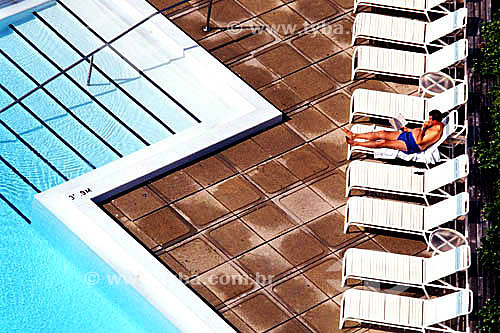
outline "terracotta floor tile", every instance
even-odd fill
[[[385,83],[388,85],[398,93],[407,95],[411,95],[418,96],[418,86],[413,84],[410,84],[411,81],[407,83],[387,82]]]
[[[343,8],[346,9],[352,8],[353,6],[354,1],[352,0],[331,0]]]
[[[171,250],[168,253],[189,271],[193,276],[209,270],[218,265],[222,264],[227,260],[215,251],[205,240],[198,238],[194,238],[194,239]]]
[[[292,44],[305,54],[315,61],[325,58],[332,55],[341,49],[328,38],[319,31],[314,31],[306,34],[292,41]]]
[[[274,303],[269,297],[264,294],[259,294],[254,296],[235,306],[232,310],[250,326],[257,332],[262,332],[267,330],[274,326],[275,326],[289,318],[289,316]]]
[[[265,88],[261,91],[262,95],[266,98],[275,106],[280,110],[283,111],[301,102],[302,100],[292,89],[282,82],[279,82],[269,87]]]
[[[331,39],[343,50],[350,49],[352,40],[352,30],[353,22],[345,18],[341,20],[332,23],[331,28],[325,29],[325,34]]]
[[[329,247],[336,249],[352,239],[362,237],[364,234],[356,227],[351,227],[348,234],[344,234],[344,216],[335,210],[307,224],[308,227],[314,232],[316,236],[323,240]]]
[[[308,145],[305,145],[286,153],[279,158],[277,160],[281,163],[288,169],[297,177],[300,179],[305,179],[318,174],[328,169],[330,164],[316,153],[312,147]]]
[[[243,21],[253,16],[233,0],[220,0],[213,3],[211,15],[211,20],[220,26],[226,26],[231,23]],[[206,18],[208,7],[204,7],[201,12]]]
[[[332,301],[328,301],[310,310],[301,316],[306,322],[317,330],[317,332],[334,332],[338,330],[339,321],[340,315],[340,310],[339,306]]]
[[[257,56],[257,60],[281,76],[285,76],[292,72],[304,67],[310,63],[307,60],[290,46],[286,44],[282,44],[277,47],[271,50]],[[283,61],[283,59],[287,59],[287,61]]]
[[[260,18],[266,22],[277,33],[281,36],[285,36],[294,33],[296,33],[301,30],[308,25],[307,21],[288,6],[284,6],[273,10],[260,16]]]
[[[286,196],[280,199],[280,203],[282,204],[296,216],[302,220],[303,222],[307,222],[320,216],[326,213],[333,208],[319,196],[307,187],[305,187]]]
[[[297,320],[293,318],[293,320],[288,321],[273,329],[268,332],[270,333],[308,333],[312,332]]]
[[[328,0],[298,0],[290,4],[293,9],[304,17],[310,22],[313,23],[334,15],[338,13],[338,9],[333,6]]]
[[[352,94],[354,90],[359,89],[379,90],[380,91],[393,92],[395,91],[386,84],[380,81],[373,79],[368,79],[370,80],[365,80],[363,81],[359,84],[349,86],[348,90],[349,90],[351,94]],[[360,81],[356,81],[356,83],[358,82]]]
[[[288,150],[290,150],[299,145],[303,143],[304,141],[294,133],[285,125],[280,125],[272,128],[254,137],[253,140],[258,144],[268,153],[274,156],[275,155],[281,154]]]
[[[253,12],[254,14],[259,15],[264,12],[268,11],[277,7],[283,5],[283,2],[279,0],[240,0],[239,2],[245,7],[249,10]]]
[[[256,233],[251,230],[243,223],[239,220],[234,220],[209,232],[209,236],[213,239],[214,243],[231,256],[236,256],[246,251],[251,248],[255,247],[262,243],[263,241]]]
[[[337,129],[313,141],[313,144],[326,155],[330,157],[334,161],[337,166],[339,166],[346,163],[347,157],[347,145],[345,139],[345,135],[342,129]]]
[[[291,119],[288,123],[288,125],[295,129],[309,140],[313,139],[330,131],[336,129],[336,125],[315,108],[313,107],[309,107],[303,111],[291,115]]]
[[[271,155],[267,153],[256,143],[251,139],[249,139],[230,147],[222,152],[221,154],[228,160],[237,168],[241,170],[244,170],[261,162],[271,157]]]
[[[213,293],[206,287],[201,283],[198,282],[200,281],[196,279],[191,283],[189,284],[198,294],[200,298],[202,298],[209,302],[212,306],[216,307],[222,304],[222,301]]]
[[[273,287],[273,291],[282,301],[288,305],[289,309],[296,313],[300,313],[327,299],[327,296],[310,281],[302,275],[298,275],[288,280]]]
[[[268,162],[257,167],[253,169],[248,172],[248,176],[268,193],[275,193],[285,188],[298,181],[298,180],[290,171],[274,160]]]
[[[223,302],[225,302],[247,292],[252,289],[255,285],[253,281],[243,274],[242,274],[230,263],[226,263],[209,271],[201,275],[198,280]]]
[[[155,0],[150,3],[158,9],[161,9],[169,7],[179,2],[176,0]],[[193,2],[194,4],[196,1],[197,0],[194,0],[190,1],[186,1],[188,2],[181,5],[176,6],[175,9],[176,10],[182,9],[191,6]]]
[[[323,291],[326,294],[330,297],[337,295],[342,292],[347,288],[341,288],[342,270],[342,261],[336,257],[332,256],[330,258],[315,266],[305,271],[304,275]]]
[[[147,248],[151,249],[159,245],[158,244],[157,242],[156,242],[149,236],[143,231],[136,226],[133,222],[129,221],[124,223],[125,227],[133,233]]]
[[[190,177],[182,171],[179,171],[161,178],[151,183],[151,186],[155,188],[159,192],[167,198],[168,200],[173,201],[190,194],[202,188],[198,183],[197,183]]]
[[[185,198],[175,203],[175,207],[181,211],[189,222],[196,226],[201,227],[230,212],[226,207],[225,207],[211,195],[206,191],[201,191]]]
[[[193,227],[184,221],[168,207],[166,207],[136,221],[135,225],[143,231],[157,243],[160,244],[167,244],[181,239],[186,237],[194,231]]]
[[[206,49],[210,51],[211,50],[218,47],[222,46],[222,45],[230,42],[233,41],[233,40],[229,34],[223,31],[216,33],[208,36],[200,40],[199,43]]]
[[[237,57],[244,55],[247,51],[247,50],[237,43],[230,43],[213,51],[212,54],[213,55],[223,62],[227,62]]]
[[[197,40],[206,35],[206,33],[202,31],[202,27],[206,25],[206,16],[202,15],[199,11],[193,11],[174,19],[173,22],[186,33],[193,38]]]
[[[122,212],[123,212],[125,216],[132,220],[134,220],[149,213],[166,205],[166,203],[162,200],[153,192],[147,187],[143,186],[125,194],[111,201],[112,204]]]
[[[336,172],[314,183],[309,186],[316,192],[326,201],[333,207],[337,208],[343,205],[347,202],[347,198],[345,196],[345,186],[346,178],[344,174],[336,170]]]
[[[208,191],[220,202],[231,210],[236,210],[241,209],[260,200],[264,197],[262,193],[245,179],[243,176],[236,176],[209,188]]]
[[[413,239],[400,234],[394,234],[392,235],[378,235],[374,238],[377,243],[381,245],[391,253],[396,253],[410,255],[414,255],[426,249],[427,245],[422,236],[417,236]]]
[[[242,220],[260,235],[263,239],[268,240],[294,227],[295,225],[289,218],[286,213],[272,203],[261,206],[257,209],[240,217]]]
[[[238,45],[242,47],[249,52],[262,47],[275,41],[277,39],[272,35],[265,30],[257,33],[257,32],[252,35],[248,35],[244,38],[238,41]],[[256,22],[252,20],[245,23],[245,26],[260,26],[260,22]]]
[[[204,186],[209,186],[225,178],[228,178],[234,174],[234,172],[220,160],[213,156],[208,158],[204,159],[199,162],[184,169],[185,172],[193,178],[199,183]]]
[[[271,246],[264,244],[240,257],[238,261],[247,272],[251,276],[261,285],[265,285],[280,277],[284,273],[293,268],[293,266],[287,261],[275,250]]]
[[[252,329],[240,318],[232,311],[228,310],[222,313],[222,314],[225,318],[231,322],[231,324],[235,326],[239,332],[244,333],[252,333],[256,332]]]
[[[165,264],[171,269],[177,273],[183,282],[185,282],[190,275],[189,271],[176,260],[171,255],[166,252],[158,256],[161,261]]]
[[[319,63],[319,66],[335,79],[338,83],[344,84],[348,83],[351,79],[352,58],[349,54],[345,52],[341,52]]]
[[[300,97],[304,99],[309,99],[331,89],[335,87],[335,84],[328,78],[323,74],[311,67],[307,67],[284,78],[284,82],[292,88],[298,95]]]
[[[383,248],[371,239],[362,239],[362,240],[353,244],[349,244],[349,246],[341,249],[341,250],[336,252],[337,255],[342,258],[344,254],[347,249],[352,247],[356,248],[374,250],[381,251],[385,251]]]
[[[110,214],[116,219],[123,223],[124,223],[130,220],[117,208],[110,202],[103,205],[102,208]]]
[[[345,94],[340,92],[322,101],[314,106],[319,109],[324,113],[333,119],[334,122],[339,126],[343,126],[349,122],[350,102],[350,97]]]
[[[319,241],[307,233],[299,229],[287,233],[272,241],[270,244],[280,252],[289,262],[295,265],[300,265],[324,254],[328,251],[323,247]]]
[[[255,88],[258,89],[277,79],[279,77],[270,71],[263,65],[257,60],[253,58],[230,68],[244,80]]]

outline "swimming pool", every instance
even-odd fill
[[[234,74],[221,71],[212,58],[208,63],[199,60],[208,55],[197,44],[176,31],[174,26],[163,17],[157,17],[94,55],[89,85],[89,60],[84,57],[100,48],[103,44],[142,19],[153,10],[147,3],[134,3],[142,11],[135,11],[127,0],[115,1],[112,9],[105,0],[65,0],[28,16],[0,32],[0,218],[2,226],[0,237],[1,264],[0,277],[0,331],[26,330],[117,331],[178,331],[164,316],[169,306],[153,306],[136,291],[142,289],[125,282],[115,283],[105,278],[118,275],[94,253],[112,262],[130,254],[126,253],[102,254],[98,246],[86,246],[66,228],[59,228],[57,218],[40,219],[33,209],[33,198],[39,192],[41,202],[56,189],[65,189],[72,184],[85,184],[84,192],[93,190],[96,195],[141,177],[168,164],[176,164],[177,155],[187,158],[191,152],[206,151],[202,143],[214,145],[227,139],[219,136],[229,125],[228,138],[267,121],[276,122],[282,116],[275,110],[263,116],[252,113],[259,105],[270,108],[256,93],[247,98],[241,97],[245,85],[236,81]],[[50,204],[74,211],[73,224],[79,210],[70,205],[79,191],[50,197]],[[155,163],[129,168],[160,150],[169,157]],[[104,283],[94,284],[87,273],[98,273]],[[137,275],[154,285],[156,281],[149,279],[149,271]],[[90,226],[78,226],[87,233],[94,229]],[[148,262],[150,272],[161,269]],[[89,238],[99,239],[102,228]],[[165,269],[155,275],[166,277]],[[98,175],[113,174],[102,180]],[[88,206],[85,211],[90,213],[93,207]]]
[[[56,331],[178,331],[167,319],[131,287],[124,285],[93,285],[81,277],[87,272],[98,270],[102,277],[115,273],[92,253],[83,251],[77,241],[71,243],[79,249],[79,262],[61,252],[57,245],[44,237],[26,222],[33,219],[31,206],[33,195],[119,158],[184,129],[197,122],[187,116],[183,116],[176,105],[157,89],[147,87],[148,83],[108,52],[95,59],[97,67],[101,64],[113,70],[105,75],[132,79],[118,87],[114,85],[95,68],[90,87],[80,83],[87,70],[82,63],[69,72],[69,76],[58,78],[23,101],[0,114],[0,164],[1,184],[0,220],[2,231],[0,235],[1,266],[0,273],[0,331],[29,331],[33,330]],[[58,66],[64,67],[80,58],[79,54],[55,34],[50,28],[58,29],[70,36],[80,52],[86,52],[100,42],[89,33],[84,35],[84,28],[58,5],[39,12],[40,18],[33,17],[3,32],[0,38],[1,56],[0,109],[58,72]],[[141,100],[150,101],[135,92],[136,102],[127,97],[127,91],[133,91],[153,95],[168,108],[153,108],[156,115],[173,123],[171,130],[142,110]],[[92,101],[94,96],[100,103]]]

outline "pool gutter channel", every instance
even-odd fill
[[[76,236],[120,275],[126,277],[135,277],[133,287],[174,324],[181,332],[236,332],[231,326],[196,295],[99,207],[97,203],[109,197],[133,187],[145,181],[207,155],[243,138],[281,122],[282,113],[207,52],[204,50],[203,65],[206,70],[203,74],[213,82],[223,82],[233,90],[220,90],[221,94],[235,93],[253,107],[251,110],[234,114],[228,109],[228,116],[219,122],[207,121],[144,148],[138,151],[36,195],[34,205],[36,215],[32,222],[43,224],[47,216],[53,217],[54,223],[61,224]],[[164,23],[157,27],[166,34],[176,33],[177,41],[185,43],[182,47],[201,47],[164,16]],[[156,10],[146,1],[139,3],[129,0],[120,0],[132,4],[145,18]],[[192,97],[196,98],[195,90]],[[214,78],[214,72],[218,77]]]

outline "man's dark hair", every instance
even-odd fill
[[[441,122],[443,118],[443,114],[438,110],[432,110],[431,112],[430,110],[429,116],[431,116],[433,121],[434,120],[440,122]]]

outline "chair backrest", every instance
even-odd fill
[[[426,207],[424,213],[424,230],[428,231],[445,223],[453,220],[461,216],[468,214],[469,206],[469,193],[463,192],[448,198],[442,201],[431,206]]]
[[[424,189],[426,193],[430,192],[439,188],[445,185],[453,182],[459,179],[468,175],[469,171],[469,160],[467,155],[463,154],[453,159],[449,160],[439,165],[425,171]]]
[[[456,11],[450,13],[432,22],[427,25],[426,37],[426,42],[431,42],[436,40],[466,26],[467,20],[467,8],[461,8]]]
[[[458,106],[465,104],[467,102],[468,94],[468,88],[467,83],[460,83],[453,88],[449,89],[444,92],[433,97],[428,99],[426,108],[427,114],[432,110],[437,109],[443,112],[454,109]]]
[[[463,60],[467,57],[468,51],[468,40],[464,38],[444,47],[437,51],[427,56],[427,65],[426,72],[437,72],[454,64],[459,61]]]
[[[450,294],[432,299],[426,300],[425,299],[423,312],[424,312],[423,320],[426,327],[432,325],[439,323],[470,313],[470,303],[471,299],[470,294],[470,290],[462,290]]]
[[[428,1],[422,0],[355,0],[355,7],[362,4],[366,5],[385,6],[389,7],[406,9],[415,10],[422,10],[431,9],[437,6],[446,1],[447,0],[426,0]]]
[[[451,250],[425,259],[424,270],[424,283],[429,283],[446,277],[457,272],[462,271],[470,267],[471,262],[470,257],[470,247],[467,245],[463,245]]]

